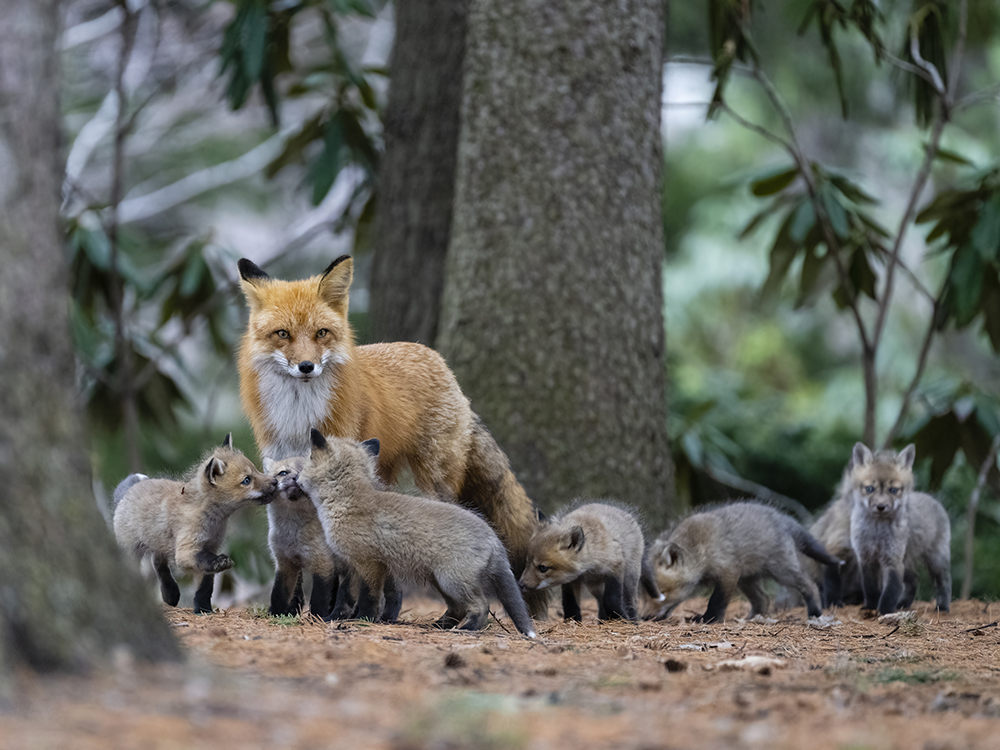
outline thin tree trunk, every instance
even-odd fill
[[[986,483],[990,471],[996,465],[997,455],[1000,450],[1000,435],[996,435],[993,440],[989,451],[979,471],[976,484],[970,495],[966,516],[966,531],[963,580],[961,589],[960,598],[965,600],[970,597],[974,574],[975,530],[976,519],[981,492]]]
[[[465,35],[468,0],[397,0],[396,5],[396,38],[391,62],[389,100],[385,118],[385,154],[380,168],[373,263],[370,284],[370,317],[373,340],[412,340],[433,346],[437,335],[446,254],[451,229]]]
[[[4,479],[0,488],[0,676],[18,664],[40,669],[81,669],[102,661],[119,646],[144,659],[177,658],[179,650],[147,587],[134,572],[123,568],[121,557],[94,500],[75,383],[75,364],[69,334],[67,265],[58,215],[61,176],[59,131],[57,34],[60,5],[56,0],[14,0],[0,5],[0,230],[3,266],[0,278],[0,474]]]
[[[672,491],[672,469],[666,431],[662,258],[660,114],[664,20],[662,0],[629,0],[615,4],[594,0],[513,1],[499,4],[473,0],[469,10],[454,221],[447,263],[440,346],[477,411],[508,454],[514,470],[530,494],[547,509],[578,496],[616,498],[640,506],[651,525],[664,524]]]

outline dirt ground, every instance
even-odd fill
[[[385,748],[400,750],[468,748],[503,749],[534,748],[888,748],[932,750],[1000,747],[1000,606],[974,601],[955,602],[951,615],[937,615],[930,603],[918,602],[914,618],[880,623],[854,607],[831,610],[823,619],[807,625],[803,609],[786,611],[765,622],[743,622],[748,604],[731,603],[726,624],[705,626],[684,621],[706,603],[693,599],[666,623],[598,623],[592,601],[582,624],[561,622],[556,605],[535,642],[518,636],[503,614],[482,633],[435,630],[429,625],[444,607],[429,597],[408,597],[400,624],[324,623],[307,618],[269,618],[259,610],[235,609],[196,617],[190,609],[164,609],[189,655],[186,665],[150,667],[121,656],[109,672],[84,678],[17,677],[18,691],[0,702],[0,747],[35,750],[78,748]]]

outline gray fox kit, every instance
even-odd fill
[[[585,585],[598,601],[599,619],[621,618],[636,621],[639,582],[643,571],[645,547],[642,529],[632,511],[621,506],[604,503],[587,503],[557,514],[549,521],[540,525],[529,545],[527,563],[519,581],[522,590],[532,591],[561,585],[564,617],[581,621],[580,598],[581,585]],[[653,597],[662,598],[657,590]]]
[[[114,530],[119,546],[139,560],[149,554],[159,580],[163,602],[176,607],[180,596],[179,588],[171,573],[171,565],[201,577],[194,598],[195,613],[212,612],[211,600],[215,574],[232,567],[233,562],[227,555],[219,554],[229,516],[243,506],[269,503],[274,498],[277,482],[259,471],[245,455],[233,448],[230,433],[221,444],[209,454],[181,481],[129,475],[115,490]]]
[[[754,502],[736,502],[688,516],[671,531],[661,534],[650,549],[658,584],[666,599],[666,605],[656,619],[663,619],[680,603],[693,595],[701,585],[713,584],[714,588],[705,613],[697,619],[706,622],[722,621],[729,601],[738,588],[751,602],[751,616],[768,614],[771,602],[762,587],[763,580],[772,579],[799,592],[805,601],[809,617],[821,615],[817,585],[802,568],[799,552],[828,565],[840,565],[840,560],[833,557],[794,519],[769,506]]]
[[[854,446],[850,473],[852,509],[850,519],[850,539],[860,567],[865,607],[886,614],[911,605],[915,596],[917,580],[916,567],[921,562],[927,566],[934,584],[938,610],[949,612],[951,596],[950,547],[950,523],[946,511],[936,499],[924,493],[914,492],[912,468],[915,457],[915,446],[911,443],[899,453],[884,451],[874,453],[861,442]]]
[[[471,630],[483,629],[489,614],[488,595],[498,598],[519,631],[530,638],[535,635],[528,612],[511,570],[506,551],[498,537],[482,517],[455,504],[380,490],[376,465],[380,442],[374,439],[359,443],[341,438],[326,438],[315,429],[310,432],[313,446],[309,460],[299,474],[298,483],[314,503],[330,547],[349,561],[366,585],[370,596],[359,596],[358,617],[377,619],[386,579],[432,585],[445,600],[448,609],[436,624],[440,627],[458,627]]]

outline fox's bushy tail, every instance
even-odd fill
[[[478,416],[474,415],[470,448],[468,453],[464,480],[458,496],[459,503],[482,514],[497,534],[507,550],[511,570],[515,579],[523,573],[529,543],[539,523],[539,517],[534,505],[513,473],[507,457]],[[549,601],[549,591],[529,592],[524,598],[533,617],[542,618],[546,617]]]
[[[129,475],[118,484],[113,493],[113,507],[117,508],[122,499],[131,487],[140,481],[148,478],[145,474],[134,473]]]
[[[842,565],[844,561],[831,555],[819,541],[799,524],[793,521],[792,524],[792,535],[795,540],[797,548],[804,554],[824,564],[838,567]]]
[[[489,576],[494,590],[494,594],[503,606],[507,614],[521,633],[530,638],[536,638],[532,620],[529,614],[527,605],[508,563],[505,557],[497,557],[492,562],[492,568]]]

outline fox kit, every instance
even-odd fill
[[[663,619],[679,604],[693,595],[701,585],[713,584],[714,588],[705,614],[696,619],[706,622],[717,622],[723,619],[728,602],[739,588],[751,602],[750,616],[767,614],[771,602],[762,587],[763,580],[772,579],[799,592],[805,601],[809,618],[820,615],[819,594],[815,583],[802,568],[799,552],[828,565],[840,565],[840,560],[833,557],[795,520],[773,508],[756,502],[736,502],[691,515],[679,523],[672,531],[661,534],[650,549],[659,587],[666,599],[666,605],[656,619]]]
[[[264,460],[264,470],[277,481],[277,497],[268,507],[269,528],[268,543],[277,571],[271,594],[269,614],[294,614],[303,607],[303,575],[307,570],[312,576],[312,589],[310,597],[310,612],[318,617],[332,619],[352,614],[353,606],[346,580],[348,573],[347,561],[330,549],[314,506],[297,482],[298,475],[307,460],[302,457],[296,456],[278,461]]]
[[[523,570],[526,548],[537,523],[533,505],[512,473],[507,458],[475,414],[443,359],[435,351],[418,344],[405,342],[356,346],[348,320],[348,292],[353,276],[352,259],[342,255],[320,275],[300,281],[274,280],[248,259],[238,261],[242,288],[249,307],[249,320],[239,353],[240,396],[262,456],[273,460],[308,455],[310,428],[317,427],[323,434],[353,439],[378,438],[382,447],[377,471],[381,480],[391,486],[401,466],[407,462],[422,493],[481,511],[502,540],[517,575]],[[543,613],[548,598],[538,595],[531,600],[532,612]]]
[[[642,529],[632,512],[622,507],[603,503],[588,503],[557,515],[538,528],[529,546],[527,563],[519,581],[522,590],[531,591],[561,585],[564,617],[581,622],[580,597],[581,585],[585,585],[598,601],[600,620],[618,618],[636,621],[639,582],[642,572],[645,547]]]
[[[853,448],[850,474],[852,509],[850,519],[850,537],[860,568],[865,607],[886,614],[911,605],[915,596],[917,579],[916,568],[921,562],[927,566],[934,584],[938,610],[949,612],[951,596],[950,553],[950,524],[946,511],[931,495],[912,491],[915,448],[911,443],[899,453],[884,451],[874,453],[861,442]]]
[[[180,596],[179,588],[171,573],[171,565],[201,577],[194,598],[195,613],[212,612],[211,600],[215,574],[232,567],[233,561],[227,555],[219,554],[229,516],[240,508],[252,504],[267,504],[275,497],[276,481],[258,471],[251,461],[232,446],[231,435],[227,435],[221,447],[216,448],[195,467],[183,481],[165,479],[135,478],[143,475],[130,475],[115,490],[114,530],[119,545],[138,560],[149,554],[158,577],[163,601],[176,607]]]
[[[376,466],[380,441],[373,439],[360,444],[350,440],[332,437],[328,440],[313,429],[310,459],[299,475],[298,484],[311,496],[330,546],[349,560],[367,586],[370,596],[359,597],[358,616],[376,619],[386,578],[433,586],[447,602],[447,612],[435,623],[439,626],[476,630],[484,628],[489,614],[488,595],[497,596],[519,631],[530,638],[535,635],[528,612],[510,567],[506,551],[492,528],[478,514],[453,504],[380,490]]]
[[[820,586],[823,606],[841,606],[849,604],[856,605],[861,603],[862,598],[860,574],[850,537],[850,518],[852,509],[850,464],[842,477],[836,496],[828,503],[823,512],[810,528],[810,533],[834,556],[844,561],[843,566],[820,565],[812,561],[806,561],[813,577]]]

